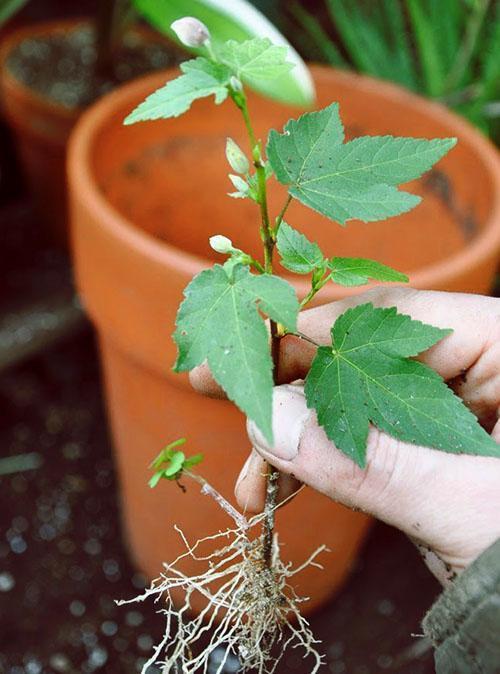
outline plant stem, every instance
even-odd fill
[[[305,307],[330,279],[330,274],[326,274],[323,278],[316,283],[314,283],[311,289],[307,295],[303,299],[300,304],[300,311]]]
[[[115,77],[114,66],[116,48],[120,43],[130,10],[130,8],[128,0],[101,0],[96,15],[95,25],[96,35],[96,44],[97,54],[94,73],[95,77],[107,80],[114,81]]]
[[[249,528],[248,520],[237,510],[201,476],[188,470],[184,470],[183,474],[198,483],[201,487],[202,494],[211,496],[221,507],[235,522],[243,531]]]
[[[273,235],[275,239],[278,232],[280,226],[283,221],[284,216],[288,207],[292,200],[292,195],[288,194],[287,198],[284,205],[275,221],[275,226],[273,231]]]
[[[291,199],[289,198],[277,219],[274,231],[270,224],[267,200],[266,175],[260,144],[255,135],[249,114],[246,96],[243,92],[234,91],[231,96],[242,113],[252,150],[252,156],[257,176],[258,200],[261,216],[261,237],[264,248],[264,271],[269,274],[273,274],[273,256],[275,244],[275,234]],[[271,465],[267,463],[266,491],[263,527],[263,559],[265,566],[269,571],[272,567],[275,512],[277,501],[279,472],[274,469]],[[272,319],[270,323],[271,343],[271,353],[273,365],[273,379],[276,384],[278,376],[280,341],[282,336],[281,327]]]

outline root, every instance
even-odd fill
[[[270,568],[266,566],[264,559],[265,542],[262,536],[250,540],[248,532],[264,522],[265,514],[248,519],[238,512],[217,492],[205,483],[202,487],[203,492],[212,496],[234,522],[234,527],[202,539],[191,545],[180,529],[176,528],[186,547],[186,551],[170,564],[165,564],[164,572],[138,597],[117,604],[127,604],[153,598],[155,602],[162,601],[162,607],[157,611],[164,616],[165,624],[164,636],[142,669],[142,674],[154,663],[165,674],[206,674],[210,671],[221,674],[229,657],[234,655],[239,659],[241,672],[254,671],[259,674],[272,674],[288,648],[301,649],[304,658],[310,658],[312,674],[317,672],[324,660],[316,649],[316,641],[305,618],[300,613],[300,605],[306,598],[298,597],[289,581],[297,573],[310,565],[320,567],[315,558],[326,549],[324,545],[315,551],[302,565],[294,569],[280,559],[280,548],[276,535],[272,544],[272,556]],[[206,563],[206,569],[202,574],[188,577],[177,566],[187,557]],[[191,604],[193,596],[201,594],[206,600],[205,606],[199,614],[193,617]],[[203,557],[200,550],[206,542],[221,544],[219,548]],[[183,604],[174,604],[171,591],[182,590]],[[221,650],[222,654],[215,670],[211,657],[215,649]]]

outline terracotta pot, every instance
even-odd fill
[[[37,23],[10,31],[2,41],[0,53],[0,90],[4,115],[13,130],[22,169],[39,212],[46,223],[55,243],[66,248],[68,242],[66,169],[66,152],[69,136],[83,109],[79,107],[67,107],[44,96],[17,79],[5,64],[14,48],[27,39],[69,32],[86,22],[82,20],[69,19]],[[147,39],[162,41],[158,34],[146,28],[139,27],[134,29]]]
[[[56,242],[64,245],[67,239],[67,195],[65,174],[66,148],[70,133],[82,111],[78,108],[69,108],[48,99],[18,80],[6,66],[6,60],[13,49],[26,39],[69,31],[77,26],[79,22],[72,20],[39,23],[13,31],[3,42],[0,54],[0,84],[3,112],[14,133],[22,169],[38,209],[50,228]]]
[[[230,199],[224,194],[230,190],[223,145],[227,134],[246,145],[238,112],[228,102],[216,110],[211,101],[199,101],[190,113],[175,120],[122,127],[122,119],[142,99],[176,73],[150,76],[112,93],[83,115],[71,140],[69,167],[74,250],[78,283],[85,305],[99,332],[107,397],[122,487],[124,520],[132,552],[137,565],[151,577],[156,577],[164,560],[175,558],[183,546],[172,526],[178,523],[190,541],[228,525],[228,520],[215,504],[191,488],[186,496],[170,485],[147,490],[148,462],[167,441],[187,435],[190,451],[204,451],[203,475],[228,497],[232,497],[234,481],[249,448],[242,415],[231,403],[201,398],[191,390],[186,377],[172,374],[175,349],[170,337],[182,291],[192,276],[221,256],[212,255],[206,240],[212,233],[227,233],[238,246],[258,253],[254,205]],[[441,164],[431,183],[416,182],[408,188],[424,194],[424,204],[411,213],[384,223],[350,224],[345,230],[294,203],[287,220],[298,224],[330,254],[368,255],[411,273],[414,287],[486,292],[490,287],[500,247],[500,177],[498,160],[491,145],[468,124],[445,109],[388,84],[322,67],[313,67],[321,107],[337,99],[350,133],[389,133],[431,137],[458,135],[459,145]],[[324,572],[311,568],[298,577],[298,590],[312,597],[309,608],[322,604],[345,578],[366,532],[368,519],[308,490],[278,514],[278,528],[286,557],[297,563],[323,542],[333,551],[323,556]],[[279,128],[296,111],[252,95],[250,103],[261,136],[270,127]],[[329,301],[349,292],[331,285],[322,297]],[[270,197],[273,208],[282,203],[283,190],[274,185]],[[296,286],[304,294],[307,285],[303,281]]]

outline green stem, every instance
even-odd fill
[[[268,274],[273,274],[273,257],[275,242],[273,230],[270,224],[267,199],[266,174],[260,144],[255,135],[249,114],[246,96],[243,91],[232,91],[232,97],[237,106],[241,110],[252,149],[252,156],[257,176],[258,201],[261,217],[261,237],[264,248],[264,271]],[[263,528],[263,560],[266,569],[271,570],[273,558],[274,514],[277,505],[278,483],[279,473],[268,463],[267,470]],[[273,364],[273,374],[274,384],[278,379],[279,352],[282,329],[275,321],[270,320],[271,346],[271,352]],[[280,215],[284,214],[286,207]]]
[[[252,267],[261,274],[265,273],[265,269],[261,263],[259,261],[252,258],[252,259],[249,264]]]
[[[326,284],[330,279],[330,275],[329,273],[316,283],[313,283],[312,287],[308,294],[304,297],[300,304],[300,310],[302,310]]]
[[[288,194],[284,205],[275,221],[275,225],[273,231],[273,236],[275,239],[278,232],[280,226],[283,221],[284,216],[292,200],[292,195]]]

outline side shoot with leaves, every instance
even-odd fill
[[[369,223],[406,213],[419,204],[421,198],[400,188],[402,184],[420,177],[455,146],[455,138],[430,139],[383,136],[362,136],[346,142],[338,103],[289,121],[282,131],[270,130],[266,144],[254,134],[245,89],[288,73],[287,48],[275,46],[267,39],[253,39],[242,43],[230,40],[221,46],[212,46],[207,30],[199,29],[183,39],[199,39],[200,56],[181,64],[182,74],[148,97],[125,119],[125,124],[181,116],[199,98],[213,96],[216,105],[228,99],[240,109],[251,149],[248,157],[232,139],[227,140],[226,156],[232,171],[229,177],[235,190],[228,196],[253,200],[256,206],[256,234],[262,240],[262,259],[256,259],[233,245],[229,238],[218,233],[209,240],[213,249],[227,257],[225,261],[199,273],[187,286],[177,317],[174,339],[179,350],[175,370],[182,373],[207,362],[214,377],[230,398],[257,426],[272,444],[272,398],[280,341],[287,334],[297,334],[297,315],[328,282],[350,287],[375,281],[407,283],[406,275],[374,260],[349,257],[327,256],[284,218],[293,198],[330,219],[333,226],[345,226],[354,219]],[[369,423],[398,439],[448,452],[500,456],[500,449],[472,414],[433,370],[413,358],[451,333],[399,314],[395,308],[378,308],[367,302],[345,312],[331,326],[331,343],[319,346],[305,383],[306,400],[335,446],[364,468]],[[156,460],[152,487],[162,478],[176,479],[200,458],[189,460],[171,445]],[[272,533],[276,503],[276,475],[270,467],[261,551],[267,569],[273,567]],[[300,302],[290,282],[276,275],[273,266],[277,252],[281,265],[291,273],[310,276],[310,291]],[[266,184],[273,179],[286,186],[289,193],[281,210],[275,214],[269,213]]]

